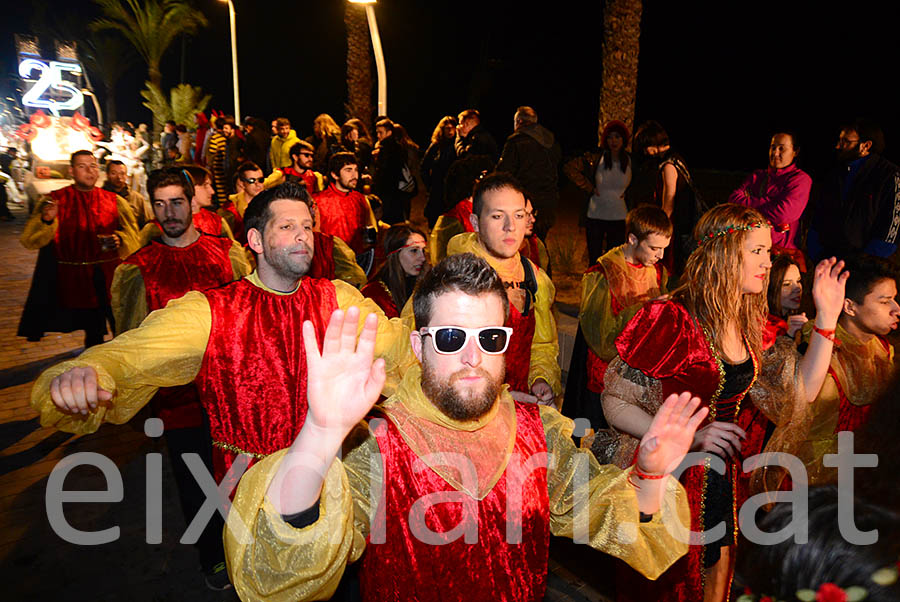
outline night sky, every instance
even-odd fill
[[[765,166],[768,140],[775,129],[791,129],[799,133],[803,146],[801,165],[814,173],[827,166],[841,121],[860,115],[870,116],[884,125],[890,158],[900,159],[900,87],[895,82],[900,50],[900,37],[894,32],[900,11],[880,3],[853,2],[824,9],[820,3],[711,2],[682,3],[646,1],[643,12],[636,120],[657,119],[668,129],[674,147],[695,167],[742,170]],[[567,156],[596,144],[596,118],[601,78],[602,2],[548,2],[540,13],[519,4],[463,0],[379,0],[376,8],[388,70],[388,105],[390,117],[404,124],[423,149],[438,118],[472,106],[481,109],[486,127],[501,141],[510,133],[515,107],[525,103],[535,107],[542,123],[556,133]],[[345,49],[342,0],[296,0],[291,2],[236,0],[242,113],[267,119],[286,114],[302,136],[310,134],[312,118],[324,111],[343,121]],[[214,94],[212,107],[232,112],[231,70],[227,6],[216,0],[195,0],[211,24],[187,43],[186,81]],[[0,30],[0,73],[16,68],[12,32],[30,32],[34,5],[24,2],[8,8]],[[139,62],[120,82],[117,94],[120,120],[148,121],[150,116],[138,97],[147,69]],[[71,23],[88,20],[95,9],[91,2],[46,0],[51,12]],[[178,84],[182,44],[174,43],[163,64],[164,85]]]

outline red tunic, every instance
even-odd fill
[[[364,195],[356,191],[340,192],[333,183],[324,190],[314,196],[317,209],[321,232],[337,237],[346,242],[357,253],[363,252],[366,247],[364,240],[364,232],[369,223],[369,207]]]
[[[57,229],[54,240],[58,265],[57,269],[61,307],[75,309],[91,309],[110,304],[109,291],[115,269],[121,262],[117,250],[102,251],[98,235],[112,235],[120,228],[116,194],[96,187],[87,192],[79,191],[73,185],[49,193],[58,205]],[[100,267],[105,280],[106,299],[98,299],[93,282],[94,267]]]
[[[422,463],[389,420],[385,420],[375,431],[383,462],[385,490],[372,526],[384,524],[384,539],[374,544],[370,533],[361,563],[360,578],[363,599],[375,601],[452,601],[469,602],[485,599],[514,602],[544,599],[548,566],[549,540],[549,506],[546,468],[527,473],[520,466],[529,458],[548,449],[538,406],[516,402],[516,443],[507,469],[483,500],[477,500],[457,491],[433,471]],[[422,525],[410,527],[410,515],[415,516],[425,501],[424,522],[439,545],[422,541]],[[477,541],[467,544],[462,533],[449,533],[466,520],[477,521]],[[521,491],[521,511],[509,510],[507,502],[511,491]]]
[[[334,243],[333,236],[314,231],[314,243],[313,256],[307,276],[313,278],[323,278],[328,280],[332,280],[336,279],[333,251],[334,247]]]
[[[165,307],[170,300],[179,298],[191,290],[203,291],[231,282],[234,277],[229,255],[232,244],[231,239],[201,235],[196,242],[186,247],[171,247],[155,240],[127,258],[124,262],[138,267],[144,282],[149,312]],[[202,425],[203,411],[195,385],[191,383],[183,386],[160,389],[153,400],[157,416],[163,420],[167,429],[196,427]]]
[[[202,209],[193,215],[193,222],[196,229],[206,234],[214,236],[223,236],[222,219],[218,214],[210,210]]]
[[[530,366],[531,348],[535,330],[535,320],[533,303],[526,317],[517,308],[510,304],[510,315],[506,325],[514,329],[505,355],[506,361],[506,377],[505,381],[513,391],[530,392],[528,377]]]
[[[240,451],[253,453],[253,460],[290,446],[304,423],[307,410],[307,373],[302,331],[303,320],[310,320],[314,325],[320,347],[330,315],[338,307],[334,285],[326,280],[303,277],[297,291],[288,295],[280,295],[263,290],[245,279],[205,292],[211,311],[211,331],[201,368],[195,382],[210,421],[210,431],[214,444],[213,460],[216,480],[220,481]]]
[[[467,232],[474,232],[474,228],[469,217],[472,213],[473,209],[473,203],[471,198],[460,201],[451,210],[444,214],[444,216],[453,218],[459,221]],[[535,263],[537,263],[535,258]]]
[[[313,169],[307,169],[302,172],[297,171],[293,167],[289,166],[290,167],[279,168],[285,176],[285,180],[289,182],[302,182],[306,187],[311,196],[316,193],[318,189],[318,179]]]
[[[701,399],[702,405],[711,409],[707,424],[713,420],[734,422],[748,433],[738,458],[726,461],[726,479],[731,485],[733,523],[737,529],[737,510],[748,495],[749,475],[743,475],[740,466],[744,459],[761,452],[767,420],[743,393],[726,400],[718,399],[720,380],[719,364],[702,329],[682,305],[673,301],[647,303],[630,321],[616,341],[616,346],[622,360],[630,367],[660,381],[663,399],[673,393],[688,391]],[[618,600],[668,600],[690,602],[703,599],[703,545],[691,545],[687,555],[681,558],[656,581],[643,580],[636,572],[622,571],[621,583],[617,586]],[[716,525],[704,525],[709,468],[703,465],[690,467],[681,476],[691,508],[691,528],[696,534]],[[758,363],[751,352],[754,362],[754,381],[759,372]]]
[[[220,203],[220,207],[217,215],[229,221],[229,225],[236,240],[242,244],[246,245],[246,238],[244,230],[243,221],[242,217],[232,201],[227,200]]]
[[[382,309],[387,318],[400,318],[400,313],[387,286],[382,280],[372,280],[365,285],[361,290],[363,296],[370,298]]]
[[[778,336],[786,335],[788,327],[786,320],[785,320],[771,313],[768,314],[766,323],[763,332],[763,348],[766,349],[770,348],[775,342]]]

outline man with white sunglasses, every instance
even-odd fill
[[[243,600],[317,600],[331,597],[348,564],[360,560],[360,585],[363,600],[542,600],[546,589],[549,534],[566,536],[621,558],[653,580],[687,551],[687,544],[673,536],[675,523],[687,524],[688,510],[683,488],[667,474],[681,462],[706,411],[687,393],[669,397],[642,442],[633,467],[626,470],[599,465],[589,452],[575,448],[571,439],[572,423],[553,408],[515,401],[503,384],[510,329],[504,326],[510,307],[502,281],[486,261],[469,253],[445,258],[418,282],[413,304],[419,330],[409,336],[419,364],[408,370],[396,394],[373,410],[385,377],[382,360],[373,360],[376,320],[369,318],[356,343],[357,309],[333,312],[321,351],[311,342],[312,324],[303,325],[309,378],[307,420],[291,447],[262,460],[241,480],[233,508],[225,536],[230,576]]]

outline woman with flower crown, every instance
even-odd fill
[[[827,258],[816,267],[812,293],[816,308],[816,332],[804,356],[799,356],[785,337],[763,349],[763,330],[767,316],[766,289],[770,266],[771,228],[761,214],[752,208],[723,203],[703,215],[692,232],[699,245],[688,258],[681,285],[666,298],[646,304],[628,324],[616,342],[618,354],[607,369],[602,405],[612,431],[597,434],[592,447],[600,460],[628,466],[636,455],[638,443],[665,397],[674,392],[691,391],[711,410],[705,426],[696,431],[693,464],[680,475],[692,507],[690,552],[653,583],[622,567],[618,575],[618,600],[663,600],[719,602],[728,598],[733,572],[738,510],[748,494],[749,476],[740,470],[743,460],[762,451],[767,419],[781,425],[800,413],[801,406],[814,400],[824,381],[833,345],[834,331],[842,305],[847,274],[841,274],[843,262]]]

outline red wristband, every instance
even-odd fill
[[[653,474],[648,474],[641,471],[636,464],[633,467],[633,473],[642,479],[649,480],[653,480],[665,478],[669,473]]]
[[[835,342],[835,335],[836,329],[823,329],[813,326],[814,331],[830,341]]]

